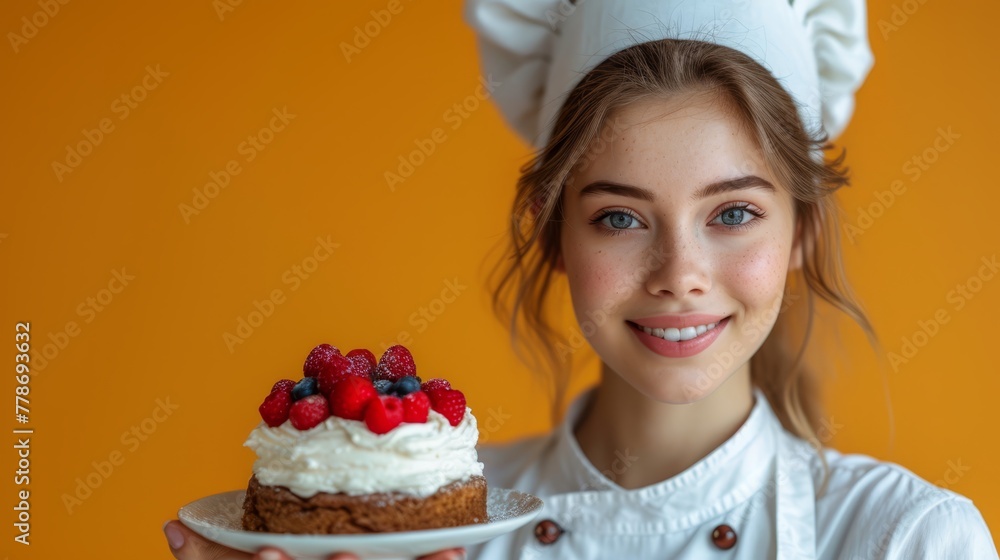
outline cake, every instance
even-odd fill
[[[276,533],[329,534],[376,533],[452,527],[486,522],[486,479],[475,447],[478,440],[478,424],[462,393],[443,378],[421,381],[411,353],[402,345],[390,346],[378,360],[368,349],[352,350],[345,355],[328,343],[314,347],[304,363],[302,380],[283,379],[275,383],[259,409],[262,421],[252,431],[244,444],[257,454],[243,503],[242,525],[245,530]]]

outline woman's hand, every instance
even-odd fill
[[[172,520],[165,524],[163,529],[172,553],[179,560],[291,560],[291,558],[280,550],[273,548],[266,548],[253,555],[231,549],[205,539],[198,535],[176,520]],[[465,550],[460,548],[441,551],[421,557],[417,560],[458,560],[465,557]],[[330,556],[328,560],[358,560],[358,556],[348,553],[337,553]]]

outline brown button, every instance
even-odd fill
[[[712,533],[712,541],[719,549],[727,550],[731,548],[736,544],[737,538],[737,534],[730,526],[723,524],[715,528]]]
[[[549,545],[555,543],[564,532],[562,528],[555,522],[549,519],[545,519],[537,523],[534,531],[536,539],[543,545]]]

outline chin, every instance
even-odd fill
[[[615,373],[640,393],[651,400],[666,404],[690,404],[701,400],[715,392],[727,379],[729,375],[712,378],[702,370],[692,367],[678,369],[674,371],[656,371],[644,372],[637,378],[632,378]],[[623,371],[638,371],[633,369]]]

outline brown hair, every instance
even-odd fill
[[[818,434],[822,413],[814,369],[803,360],[815,317],[816,296],[848,315],[861,327],[874,347],[880,346],[873,328],[846,280],[840,249],[838,207],[833,192],[850,184],[847,168],[842,166],[846,150],[832,161],[819,161],[813,154],[833,148],[826,135],[805,130],[792,97],[763,66],[739,51],[710,42],[665,39],[637,44],[608,57],[581,80],[562,105],[548,143],[522,166],[514,200],[506,258],[497,263],[490,277],[494,313],[510,327],[512,341],[519,356],[536,370],[549,369],[553,422],[559,420],[572,370],[572,360],[567,360],[566,349],[573,350],[573,343],[560,334],[546,303],[555,285],[562,215],[562,191],[574,168],[587,163],[585,157],[599,143],[616,110],[636,101],[702,93],[714,94],[737,116],[760,150],[777,179],[792,195],[800,228],[803,268],[789,272],[789,283],[805,291],[805,305],[786,305],[801,296],[788,297],[763,345],[750,360],[752,382],[764,392],[785,429],[810,442],[818,451],[823,446]],[[828,476],[828,466],[821,452],[824,473]]]

